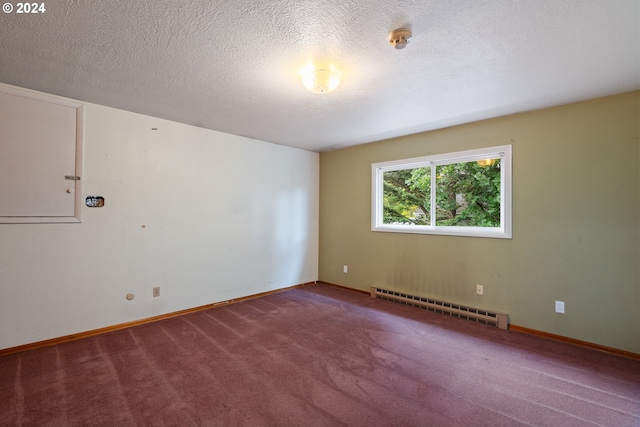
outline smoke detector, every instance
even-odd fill
[[[389,41],[392,46],[396,49],[402,49],[406,47],[412,34],[410,30],[402,28],[394,30],[390,33],[389,37]]]

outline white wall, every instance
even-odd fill
[[[81,224],[0,224],[0,349],[81,332],[316,280],[318,268],[318,154],[86,103],[85,110],[83,197],[92,195],[105,197],[104,208],[83,207]],[[161,297],[153,298],[151,289],[161,286]],[[136,294],[132,302],[125,299],[126,293]]]

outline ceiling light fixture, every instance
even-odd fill
[[[389,38],[389,43],[396,49],[401,49],[405,48],[408,43],[412,35],[411,31],[407,29],[401,28],[395,30],[390,33]]]
[[[316,68],[311,64],[309,64],[301,70],[302,82],[305,88],[314,93],[321,94],[326,94],[336,89],[340,83],[341,78],[341,74],[334,65]]]

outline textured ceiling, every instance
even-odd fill
[[[187,0],[46,0],[46,13],[35,14],[0,13],[0,82],[276,143],[316,151],[323,151],[503,115],[633,90],[640,88],[640,2],[636,0],[356,0],[203,1]],[[297,71],[308,62],[335,63],[343,72],[343,82],[329,95],[314,95],[303,88]],[[394,50],[388,43],[388,32],[399,27],[409,27],[414,34],[405,50]]]

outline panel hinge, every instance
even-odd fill
[[[80,176],[77,176],[65,175],[65,180],[71,180],[78,181],[80,180]]]

